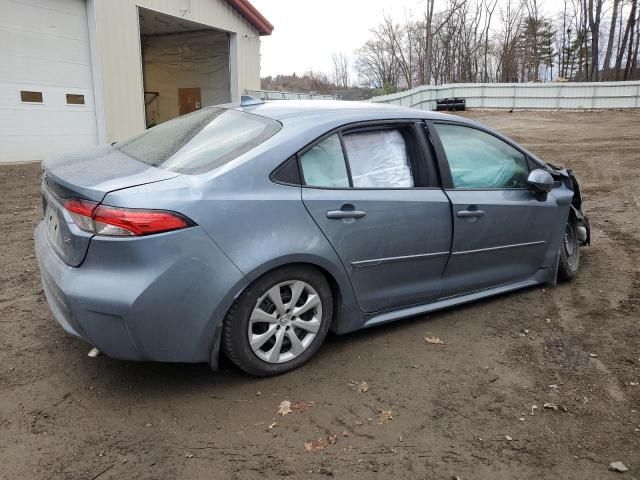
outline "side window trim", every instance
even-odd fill
[[[407,190],[430,189],[441,189],[442,187],[438,181],[433,166],[429,167],[429,162],[435,160],[425,149],[423,133],[421,128],[424,123],[423,119],[410,118],[406,119],[386,119],[371,121],[358,122],[334,128],[326,132],[299,150],[295,155],[300,176],[300,186],[307,188],[331,190]],[[415,138],[418,158],[413,159],[414,155],[410,155],[411,166],[423,169],[423,186],[388,188],[366,187],[354,188],[349,160],[342,138],[343,134],[384,129],[402,128],[403,127],[410,128]],[[305,153],[334,134],[338,134],[341,142],[349,180],[350,187],[331,187],[306,184],[300,159]]]
[[[438,133],[435,127],[435,124],[450,125],[473,129],[491,136],[499,140],[508,145],[520,153],[524,157],[529,173],[532,169],[532,162],[527,153],[523,151],[517,146],[492,132],[476,126],[454,121],[442,120],[436,121],[428,121],[427,124],[428,131],[437,153],[439,166],[442,179],[443,187],[446,190],[484,191],[517,190],[527,190],[527,187],[507,187],[465,188],[463,189],[454,187],[453,180],[448,160],[442,143]]]
[[[288,186],[301,186],[303,182],[297,155],[294,154],[272,171],[269,177],[270,180],[275,183]]]
[[[436,156],[436,162],[439,171],[442,187],[445,190],[453,189],[453,181],[448,161],[442,144],[439,136],[434,126],[436,122],[430,121],[425,122],[427,132],[434,149]],[[457,124],[453,122],[439,122],[437,123],[454,124]]]
[[[343,133],[344,129],[341,129],[337,131],[338,134],[345,163],[349,184],[349,188],[352,189],[354,188],[353,184],[353,180],[350,162],[348,153],[346,149],[343,137]]]

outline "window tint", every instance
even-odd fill
[[[501,140],[489,134],[472,128],[452,125],[436,124],[435,126],[446,154],[453,180],[454,188],[522,188],[527,186],[527,179],[529,171],[526,159],[522,153]]]
[[[132,158],[150,165],[176,172],[191,174],[213,170],[231,161],[261,144],[280,130],[280,124],[274,120],[240,111],[209,107],[169,121],[148,129],[142,134],[130,140],[116,144],[116,148]]]
[[[300,163],[305,182],[308,186],[335,187],[342,188],[349,187],[349,180],[339,135],[334,134],[317,144],[300,156]]]
[[[405,139],[399,130],[379,130],[375,131],[346,134],[343,138],[351,171],[354,188],[409,188],[414,186]]]

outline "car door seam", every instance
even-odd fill
[[[355,299],[357,304],[358,301],[355,288],[347,267],[345,263],[333,244],[330,240],[309,209],[304,199],[303,192],[303,186],[300,186],[300,200],[302,204],[308,215],[316,226],[331,248],[334,252],[340,263],[343,266],[344,272],[348,280],[352,290]]]

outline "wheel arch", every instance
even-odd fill
[[[246,276],[249,280],[252,283],[264,275],[276,269],[284,266],[299,265],[317,269],[325,276],[331,287],[334,294],[334,300],[339,300],[341,304],[348,305],[355,303],[356,300],[352,285],[342,265],[334,265],[333,263],[315,255],[288,255],[270,261],[247,273]],[[243,292],[246,286],[241,291],[237,293],[236,298]],[[335,298],[335,294],[339,294],[339,298]]]
[[[356,300],[352,285],[346,274],[342,265],[336,266],[322,258],[314,255],[293,255],[276,258],[245,274],[248,281],[240,283],[224,313],[217,321],[212,337],[210,360],[210,366],[216,371],[220,353],[221,333],[224,317],[238,297],[250,286],[263,276],[281,267],[297,265],[314,269],[320,272],[327,281],[331,289],[333,301],[333,314],[331,330],[339,331],[342,318],[343,306],[356,304]]]

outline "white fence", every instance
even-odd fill
[[[624,81],[626,82],[558,83],[515,83],[453,84],[433,86],[421,86],[408,91],[372,98],[371,101],[428,110],[436,110],[436,100],[456,97],[466,99],[466,108],[495,109],[605,109],[640,108],[640,81]]]
[[[277,91],[255,90],[245,90],[245,94],[264,100],[335,100],[338,98],[333,95],[318,94],[312,93],[305,93],[289,92]]]

